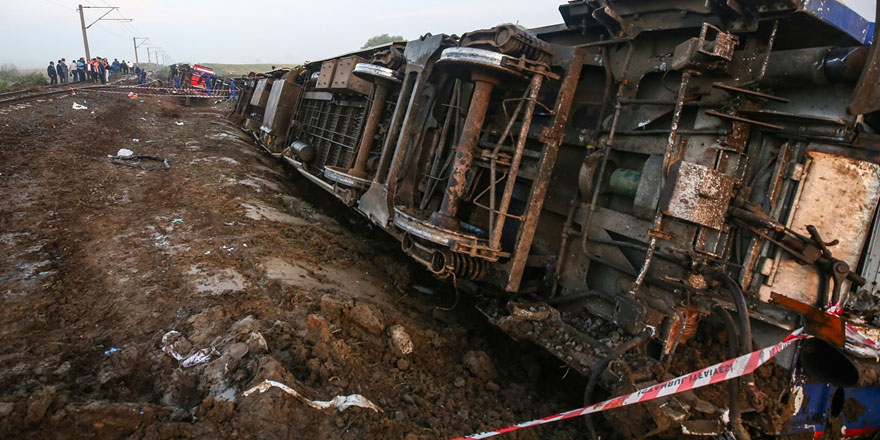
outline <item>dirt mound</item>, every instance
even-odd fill
[[[0,193],[8,196],[0,208],[0,417],[1,438],[392,438],[443,438],[499,427],[579,405],[583,381],[533,348],[516,343],[492,328],[464,299],[452,313],[434,308],[456,301],[451,287],[434,279],[402,256],[396,243],[264,155],[223,118],[224,104],[186,107],[162,97],[128,97],[87,93],[35,103],[0,114]],[[307,399],[323,401],[359,393],[382,411],[360,408],[318,410],[277,388],[244,396],[244,392],[268,379],[287,385]],[[121,148],[169,159],[170,171],[147,171],[121,166],[105,159]],[[575,421],[524,431],[515,438],[572,438],[582,425]],[[72,102],[87,105],[89,110],[72,110]]]

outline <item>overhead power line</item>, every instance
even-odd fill
[[[80,4],[77,9],[80,15],[81,27],[85,51],[86,55],[86,59],[91,59],[88,40],[87,31],[90,27],[103,20],[108,21],[131,21],[131,19],[120,19],[106,18],[106,16],[119,8],[112,6],[83,6]],[[107,9],[107,11],[87,26],[84,13],[84,9]],[[120,38],[124,38],[102,27],[104,30]]]

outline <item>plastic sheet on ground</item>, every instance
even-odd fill
[[[350,407],[354,406],[371,409],[376,412],[381,412],[381,409],[363,396],[358,394],[354,394],[346,396],[337,395],[333,399],[326,401],[313,401],[304,397],[295,390],[286,385],[276,381],[270,380],[264,380],[264,382],[244,392],[242,395],[247,396],[255,392],[261,393],[273,388],[278,388],[286,393],[295,397],[315,409],[322,410],[333,408],[337,408],[340,412]]]
[[[162,342],[162,351],[178,361],[181,368],[189,368],[209,361],[214,357],[222,355],[214,347],[204,348],[188,356],[180,354],[172,341],[181,335],[179,332],[172,330],[163,335]]]
[[[74,102],[72,106],[72,109],[75,110],[84,110],[88,109],[88,107],[84,105],[81,105],[75,102]]]

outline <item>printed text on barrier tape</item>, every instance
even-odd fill
[[[802,334],[802,328],[793,332],[780,343],[702,369],[637,391],[632,393],[580,408],[538,419],[510,426],[502,429],[484,432],[456,438],[455,440],[476,439],[483,439],[521,429],[550,423],[651,400],[671,395],[736,378],[749,374],[774,357],[780,352],[798,340],[810,337]]]

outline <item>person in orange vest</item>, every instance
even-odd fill
[[[90,60],[90,64],[92,68],[91,73],[91,78],[92,82],[98,82],[99,76],[98,78],[99,63],[97,59],[98,58],[93,58]]]

